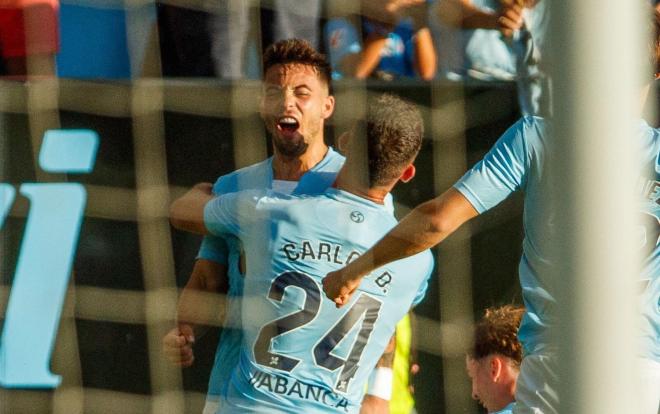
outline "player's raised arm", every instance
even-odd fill
[[[439,243],[452,233],[461,225],[478,214],[474,207],[459,191],[452,187],[439,196],[418,206],[402,219],[400,223],[367,252],[342,269],[329,273],[323,281],[324,292],[338,307],[347,303],[353,292],[359,285],[362,277],[379,267],[396,260],[411,256],[434,246]]]
[[[211,183],[201,183],[196,185],[185,194],[173,202],[170,207],[170,221],[173,227],[181,230],[199,234],[209,234],[204,222],[204,208],[207,202],[213,198]]]

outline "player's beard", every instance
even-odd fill
[[[306,152],[309,145],[302,136],[300,136],[293,140],[286,140],[278,137],[275,133],[273,136],[273,143],[278,152],[283,156],[294,158],[302,155]]]

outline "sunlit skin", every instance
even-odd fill
[[[314,67],[298,64],[273,65],[265,74],[260,109],[260,113],[267,129],[271,134],[276,155],[273,164],[276,176],[284,180],[298,180],[303,173],[313,167],[328,151],[323,139],[323,129],[325,120],[331,116],[334,109],[334,99],[329,93],[328,86],[319,76]]]
[[[518,369],[511,366],[506,357],[495,355],[490,355],[486,357],[478,359],[474,359],[468,356],[466,358],[466,370],[471,380],[472,386],[472,398],[477,401],[486,408],[489,413],[495,412],[501,410],[514,400],[516,380],[518,375]]]

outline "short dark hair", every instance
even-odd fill
[[[509,305],[505,305],[500,307],[493,307],[486,309],[484,315],[479,322],[475,325],[473,346],[470,351],[469,356],[474,359],[480,359],[493,354],[499,354],[509,358],[519,367],[522,359],[522,346],[518,339],[518,331],[524,311],[523,306]]]
[[[268,46],[263,55],[263,69],[264,75],[271,67],[276,65],[297,64],[309,66],[313,67],[321,80],[325,81],[329,88],[331,87],[331,67],[325,55],[318,52],[307,40],[293,38],[278,41]]]
[[[369,99],[367,109],[367,113],[364,121],[358,121],[358,128],[362,127],[367,139],[367,146],[369,181],[370,186],[387,184],[400,176],[402,169],[414,161],[422,145],[424,129],[422,116],[418,108],[412,103],[391,94],[383,94]],[[359,130],[354,132],[359,134]]]

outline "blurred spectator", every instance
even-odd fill
[[[208,26],[210,35],[211,49],[215,75],[224,79],[261,78],[261,69],[259,63],[259,45],[264,49],[269,45],[283,39],[297,38],[306,40],[318,49],[321,15],[321,0],[306,0],[303,8],[298,0],[276,0],[262,1],[260,9],[260,28],[255,28],[253,23],[257,16],[252,14],[255,9],[251,2],[243,0],[223,0],[216,3]],[[260,42],[256,40],[260,32],[261,37]]]
[[[428,81],[436,75],[437,59],[430,30],[428,26],[428,0],[389,0],[384,4],[372,1],[363,1],[363,18],[341,18],[331,19],[326,25],[324,32],[334,77],[354,76],[359,79],[370,77],[388,80],[400,77],[419,77]],[[362,45],[355,25],[360,24],[363,30]]]
[[[483,80],[516,80],[518,84],[520,108],[524,115],[536,114],[549,115],[549,89],[546,78],[539,66],[548,23],[547,0],[444,0],[438,3],[437,12],[439,22],[438,29],[438,39],[442,76],[452,79],[462,79],[466,77]]]
[[[244,0],[227,0],[218,2],[210,21],[211,50],[216,76],[225,79],[240,79],[246,77],[247,70],[246,65],[248,38],[250,30],[250,4]]]
[[[473,345],[466,358],[466,368],[472,383],[472,397],[485,407],[489,413],[510,414],[515,402],[515,392],[522,359],[522,346],[517,337],[519,327],[524,311],[523,307],[508,305],[500,307],[487,309],[479,322],[475,325]]]
[[[292,38],[297,38],[306,40],[311,43],[314,48],[318,49],[319,44],[321,20],[321,0],[306,0],[302,2],[299,0],[271,0],[262,2],[261,26],[262,32],[262,44],[264,49],[269,45],[280,40]]]
[[[213,61],[211,55],[211,42],[208,29],[211,18],[209,12],[162,3],[158,3],[158,21],[162,71],[163,76],[178,77],[214,77]],[[228,2],[221,0],[220,5]]]
[[[58,13],[59,5],[58,0],[0,0],[0,75],[22,79],[28,75],[53,75],[55,71],[55,55],[58,50],[59,43],[58,34]]]

